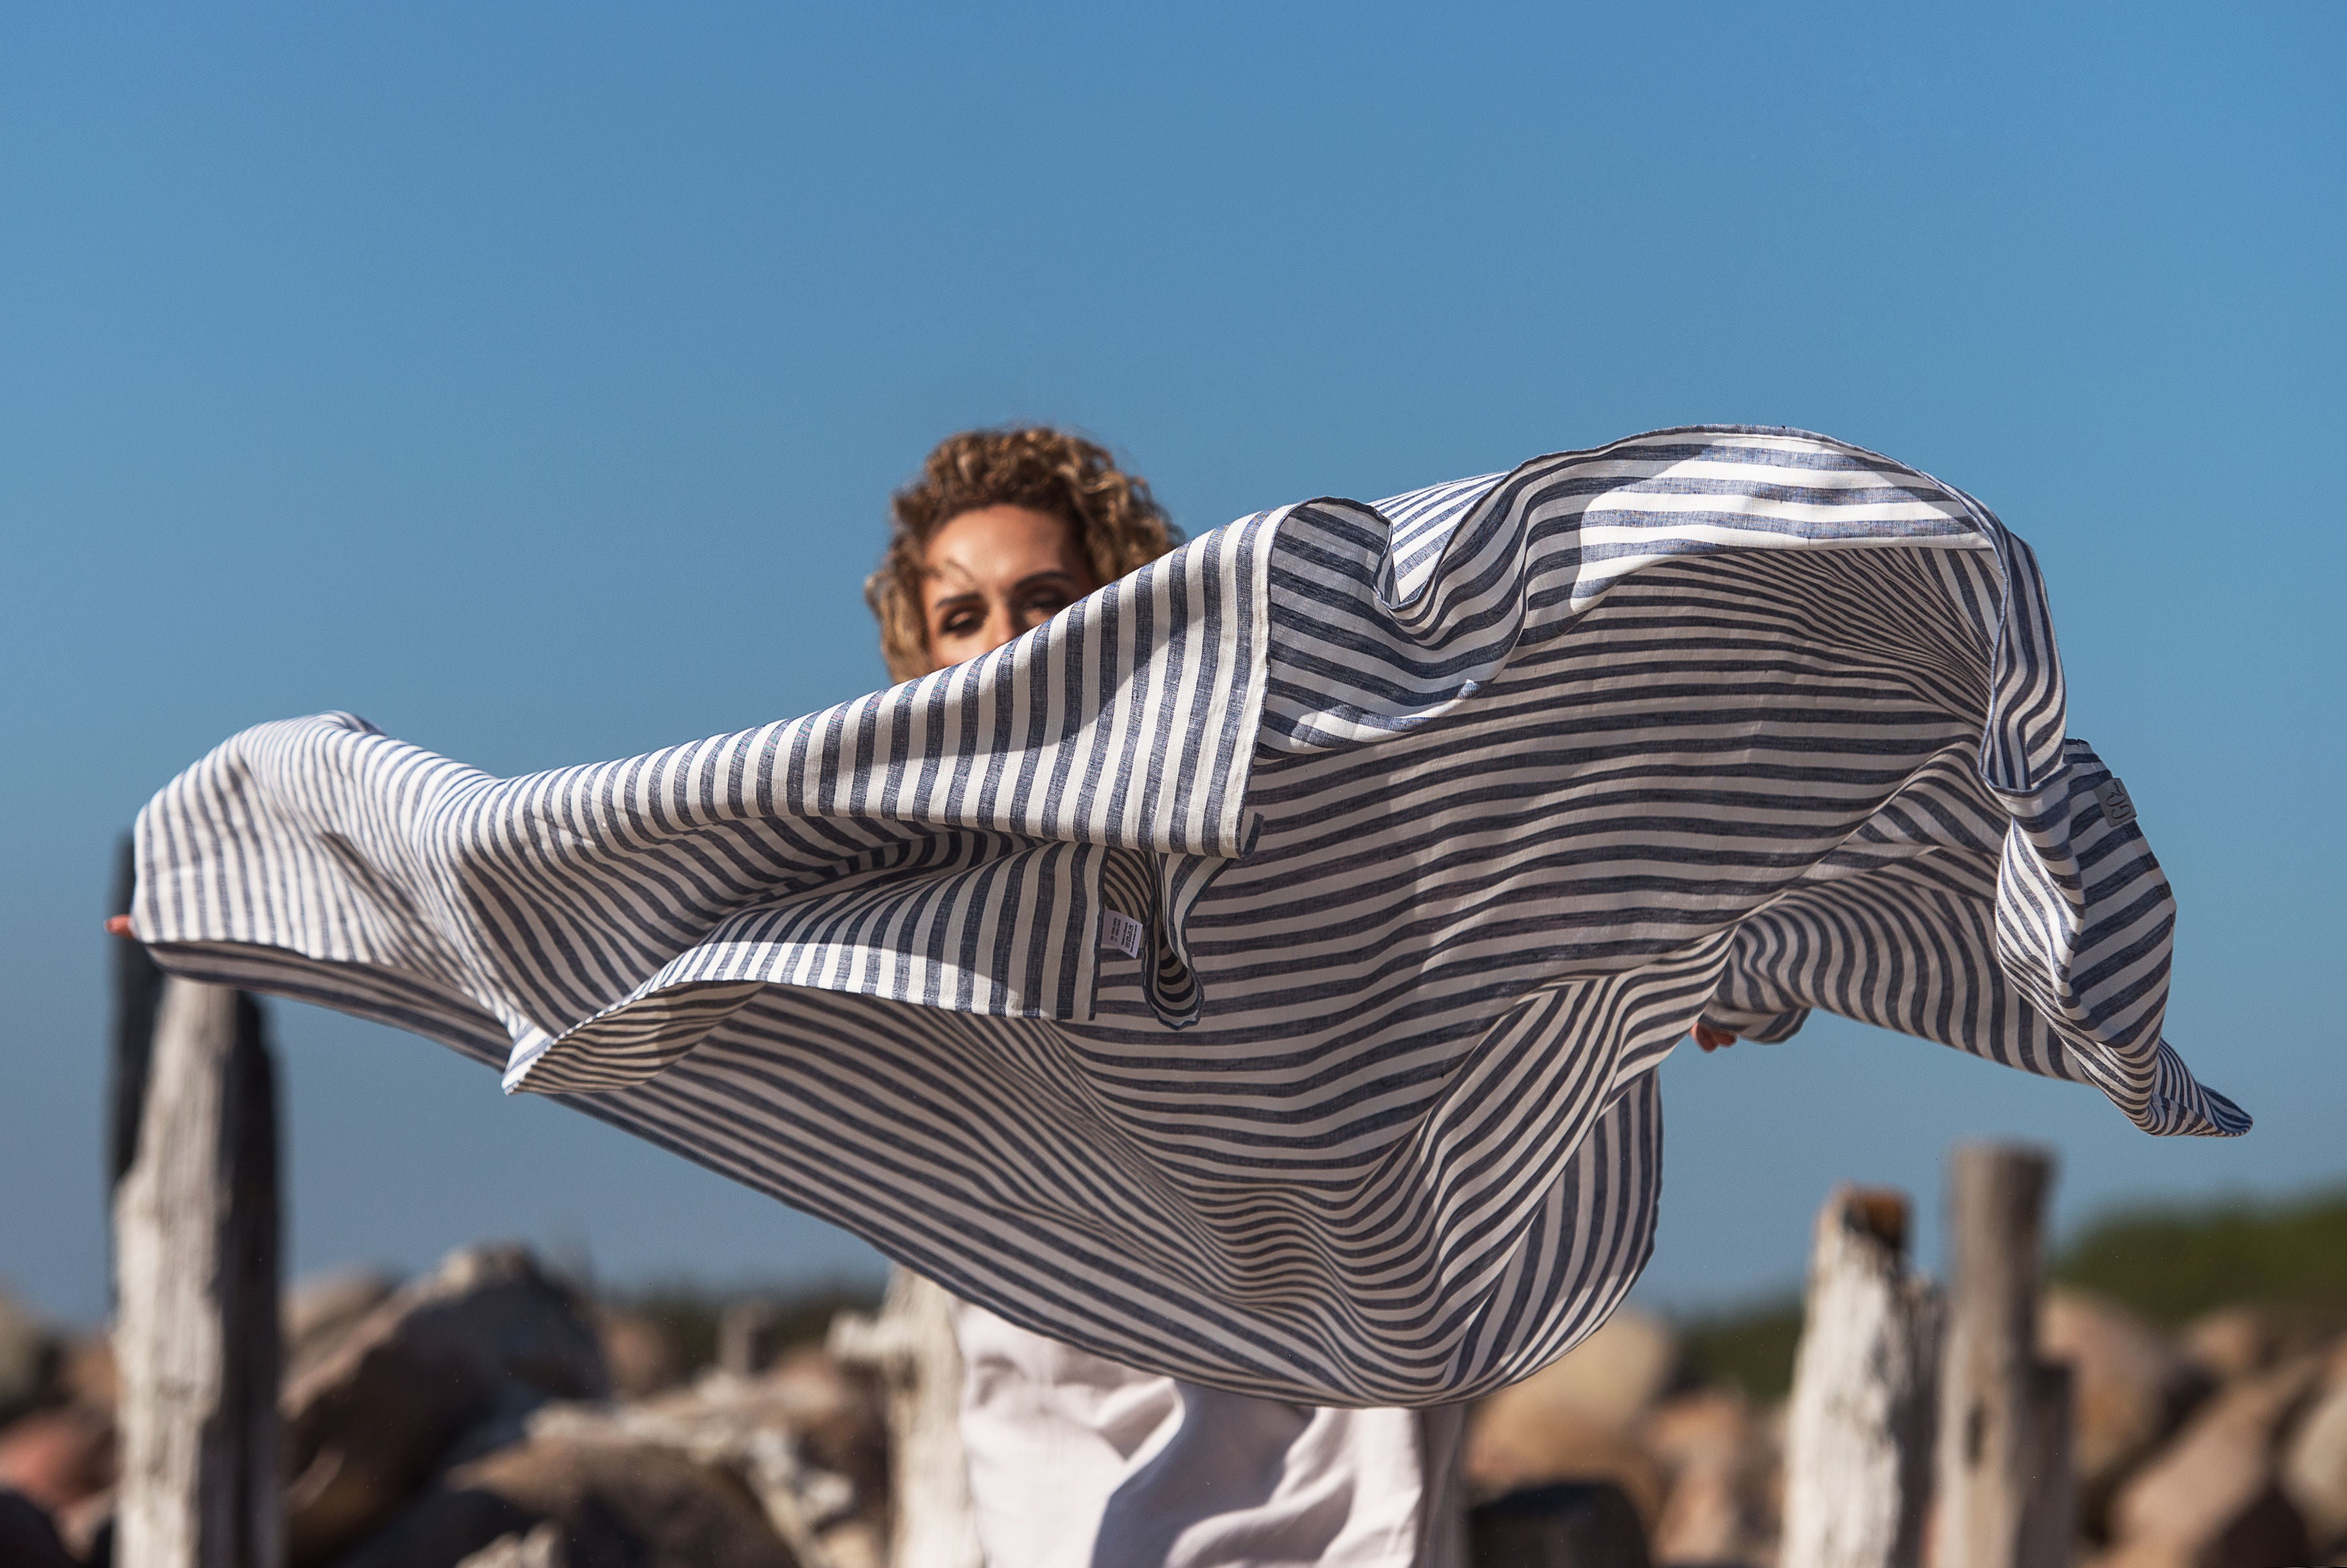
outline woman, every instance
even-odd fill
[[[1455,1478],[1463,1421],[1458,1406],[1426,1410],[1320,1409],[1236,1395],[1143,1372],[1030,1333],[973,1304],[955,1303],[953,1317],[966,1368],[961,1419],[977,1528],[988,1562],[1010,1568],[1071,1568],[1075,1565],[1451,1564],[1464,1560],[1463,1522]],[[938,445],[915,483],[895,496],[893,537],[866,589],[892,678],[902,681],[979,657],[1182,542],[1145,484],[1094,443],[1046,427],[962,433]]]

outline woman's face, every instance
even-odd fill
[[[923,557],[922,610],[932,668],[942,668],[972,659],[1007,642],[1099,587],[1067,523],[1053,516],[1017,506],[996,506],[961,513],[940,527],[929,540]]]

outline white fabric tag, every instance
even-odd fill
[[[1120,951],[1130,957],[1139,957],[1144,931],[1142,922],[1114,910],[1108,910],[1102,915],[1102,945]]]

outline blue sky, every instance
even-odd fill
[[[104,891],[111,842],[152,790],[223,736],[257,721],[334,708],[497,773],[596,760],[814,710],[883,679],[859,586],[876,554],[886,495],[948,430],[1028,417],[1085,427],[1126,454],[1192,531],[1311,494],[1373,496],[1665,425],[1705,421],[1800,425],[1886,451],[1980,495],[2039,551],[2072,675],[2072,724],[2122,772],[2182,900],[2170,1038],[2260,1123],[2231,1145],[2145,1139],[2097,1097],[1846,1025],[1665,1067],[1665,1207],[1649,1298],[1695,1304],[1790,1282],[1824,1188],[1845,1176],[1908,1185],[1930,1217],[1952,1138],[2025,1135],[2060,1147],[2065,1222],[2123,1197],[2295,1190],[2347,1177],[2347,1084],[2330,990],[2341,924],[2342,432],[2347,396],[2347,8],[2256,7],[843,7],[11,5],[0,18],[0,721],[9,764],[0,774],[0,1280],[54,1313],[91,1317],[104,1304],[99,1155]],[[474,1235],[518,1235],[589,1257],[607,1278],[870,1276],[861,1245],[389,1031],[281,1005],[296,1267],[367,1257],[411,1267]]]

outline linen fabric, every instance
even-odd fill
[[[1697,1018],[1773,1041],[1818,1007],[2096,1089],[2148,1132],[2237,1134],[2249,1118],[2194,1079],[2162,1038],[2174,904],[2121,784],[2065,728],[2062,677],[2043,585],[2029,549],[1971,497],[1881,456],[1799,431],[1704,426],[1659,432],[1369,504],[1323,498],[1255,515],[1204,536],[980,659],[811,715],[621,761],[501,781],[330,713],[234,736],[165,788],[140,815],[134,930],[174,972],[321,1002],[430,1035],[569,1103],[847,1228],[1010,1321],[1118,1362],[1225,1390],[1322,1405],[1427,1405],[1471,1398],[1544,1365],[1604,1320],[1649,1255],[1661,1160],[1654,1068]]]

